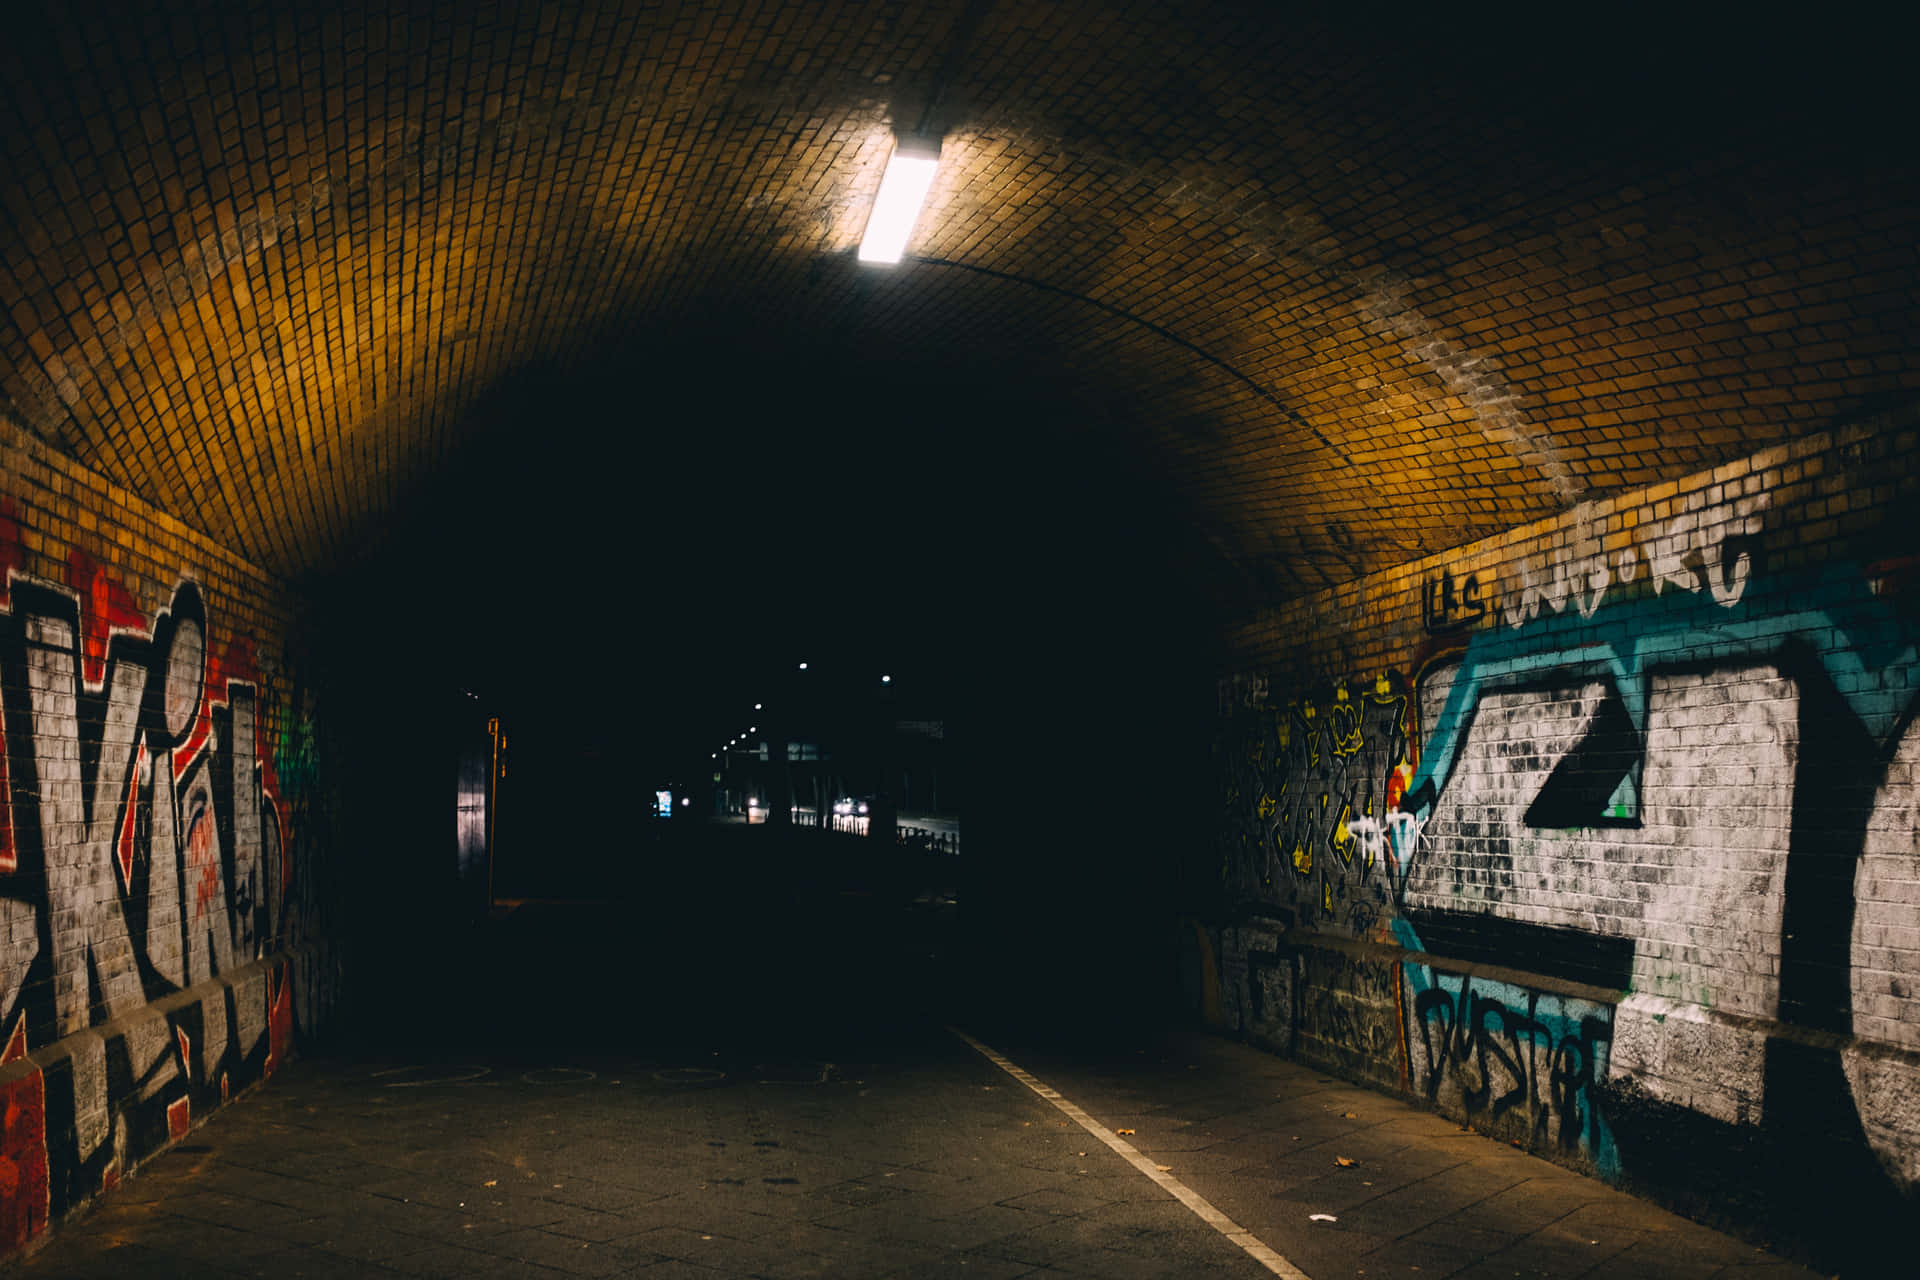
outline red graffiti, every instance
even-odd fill
[[[144,739],[141,740],[134,766],[130,771],[127,797],[116,846],[116,859],[120,869],[122,886],[131,893],[134,851],[134,839],[139,800],[138,796],[141,777],[149,759]]]
[[[69,553],[68,568],[69,585],[78,595],[82,628],[82,673],[84,682],[91,688],[104,684],[106,655],[111,635],[116,631],[131,631],[144,635],[148,633],[148,619],[127,590],[86,553],[76,549]]]
[[[219,855],[214,845],[214,826],[211,813],[204,810],[196,813],[191,821],[186,842],[188,877],[194,892],[194,910],[193,919],[196,924],[220,908],[221,884]]]
[[[205,664],[205,678],[197,716],[184,742],[174,750],[172,757],[177,780],[183,777],[200,750],[211,738],[213,712],[216,705],[225,705],[228,700],[228,682],[230,678],[257,679],[257,675],[240,676],[228,674],[237,656],[245,664],[249,672],[253,672],[251,645],[245,645],[241,653],[236,655],[235,651],[243,642],[231,642],[221,650],[213,650],[208,636],[209,650]]]
[[[12,577],[24,568],[24,563],[17,509],[10,499],[0,499],[0,607],[10,608],[10,582]]]
[[[191,1064],[191,1041],[184,1029],[175,1027],[177,1042],[182,1069],[190,1074]]]
[[[1404,760],[1391,771],[1387,780],[1384,800],[1387,812],[1391,813],[1397,810],[1408,788],[1414,772],[1412,764],[1408,760]],[[1412,756],[1417,754],[1417,747],[1410,742],[1407,754]]]
[[[177,1141],[188,1134],[191,1123],[191,1109],[190,1098],[184,1096],[168,1104],[166,1111],[169,1141]]]
[[[269,1037],[269,1051],[265,1071],[270,1075],[286,1064],[290,1057],[293,1035],[290,971],[289,965],[283,962],[270,972]]]
[[[172,755],[176,780],[183,777],[202,747],[211,737],[214,707],[229,704],[229,683],[236,681],[253,685],[258,690],[263,684],[254,644],[245,636],[236,636],[217,652],[210,653],[206,665],[205,683],[196,720],[185,741]],[[289,822],[272,759],[264,706],[255,721],[255,758],[259,765],[262,791],[275,816],[281,861],[279,882],[284,893],[291,883],[293,869]]]
[[[44,1082],[41,1072],[37,1069],[0,1084],[0,1251],[15,1250],[46,1227],[50,1209]]]

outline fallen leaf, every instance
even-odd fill
[[[1357,1113],[1351,1112],[1343,1113],[1343,1118],[1357,1118]]]
[[[1335,1160],[1336,1165],[1343,1167],[1355,1167],[1359,1162],[1354,1159],[1342,1156],[1338,1156]]]
[[[486,1181],[483,1185],[487,1187],[494,1187],[498,1185],[498,1179],[491,1179]]]
[[[1337,1218],[1335,1215],[1319,1213],[1309,1215],[1311,1221],[1336,1222]]]
[[[1166,1165],[1156,1165],[1156,1169],[1163,1172],[1171,1171],[1172,1166]]]
[[[1131,1128],[1121,1128],[1116,1130],[1117,1134],[1121,1136],[1136,1136],[1136,1130]]]

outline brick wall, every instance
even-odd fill
[[[1230,1029],[1324,1066],[1423,1098],[1472,1124],[1705,1212],[1740,1201],[1753,1221],[1787,1208],[1800,1223],[1842,1222],[1912,1204],[1920,1177],[1920,657],[1920,478],[1912,420],[1883,420],[1812,437],[1694,476],[1607,500],[1269,612],[1234,636],[1235,666],[1220,683],[1214,768],[1218,784],[1218,916],[1197,934],[1196,970],[1219,973],[1217,994],[1187,982]]]
[[[310,664],[290,640],[291,599],[282,584],[0,420],[0,1096],[0,1252],[19,1248],[55,1218],[118,1181],[240,1090],[274,1072],[329,1009],[337,966],[327,944],[321,835],[332,814],[321,788],[316,726],[322,707]]]

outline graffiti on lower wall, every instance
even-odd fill
[[[1617,1157],[1609,1131],[1597,1105],[1595,1085],[1606,1078],[1615,1010],[1608,1004],[1534,991],[1520,986],[1409,963],[1403,966],[1407,991],[1408,1061],[1414,1089],[1449,1112],[1475,1117],[1492,1132],[1522,1140],[1536,1150],[1557,1147],[1567,1154],[1578,1153],[1606,1173],[1617,1172]]]
[[[1411,1088],[1452,1111],[1611,1171],[1618,1157],[1602,1102],[1609,1076],[1629,1079],[1651,1097],[1731,1125],[1844,1113],[1899,1187],[1920,1189],[1920,1118],[1885,1101],[1920,1096],[1920,811],[1916,623],[1897,586],[1912,577],[1882,565],[1801,575],[1765,572],[1757,538],[1764,494],[1712,508],[1692,499],[1634,544],[1587,557],[1577,538],[1500,579],[1489,573],[1441,574],[1420,587],[1421,638],[1405,669],[1350,675],[1305,695],[1258,675],[1223,682],[1219,763],[1222,882],[1237,901],[1315,932],[1386,944],[1449,962],[1400,966],[1395,1054]],[[1776,1038],[1854,1036],[1826,1070],[1797,1070],[1788,1087]],[[1297,1010],[1329,1025],[1291,1041],[1310,1051],[1346,1023],[1369,1035],[1350,1003],[1319,1007],[1295,955]],[[1490,966],[1543,977],[1538,989],[1472,975]],[[1809,1080],[1842,1096],[1811,1099]]]
[[[291,833],[272,757],[262,673],[244,636],[217,643],[199,587],[182,581],[165,607],[146,617],[109,574],[75,551],[63,585],[18,575],[18,529],[0,516],[0,796],[0,1090],[6,1094],[0,1161],[0,1248],[18,1244],[70,1205],[115,1182],[136,1160],[183,1134],[192,1119],[283,1060],[291,1047],[295,982],[325,979],[256,961],[299,933],[301,850]],[[196,986],[208,994],[162,1015],[151,1002]],[[22,1059],[50,1045],[60,1050],[42,1070]],[[110,1021],[113,1034],[78,1034]]]
[[[1323,1060],[1338,1063],[1351,1074],[1391,1087],[1404,1082],[1397,1049],[1403,1037],[1400,976],[1394,968],[1332,947],[1279,951],[1285,961],[1293,997],[1293,1041]]]

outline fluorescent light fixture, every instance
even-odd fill
[[[858,254],[860,262],[890,264],[899,263],[935,175],[939,163],[940,144],[938,138],[898,137],[881,182]]]

